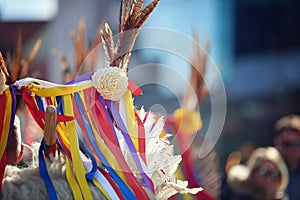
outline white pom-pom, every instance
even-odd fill
[[[121,99],[124,94],[127,90],[128,86],[128,78],[125,72],[121,69],[117,67],[106,67],[96,71],[92,77],[92,81],[94,86],[104,99],[112,100],[113,101],[117,101]]]

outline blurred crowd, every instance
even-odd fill
[[[232,153],[228,156],[224,172],[221,172],[222,176],[222,183],[220,187],[220,192],[216,190],[215,192],[221,194],[215,199],[228,200],[296,200],[300,199],[300,116],[296,115],[290,115],[283,117],[276,122],[274,126],[274,135],[273,146],[257,147],[257,148],[251,143],[246,143],[238,150]]]

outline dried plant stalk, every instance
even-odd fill
[[[137,36],[141,28],[160,0],[154,0],[150,3],[144,8],[143,7],[144,0],[121,0],[120,6],[119,17],[119,25],[118,30],[119,34],[117,45],[114,45],[114,43],[109,42],[111,32],[108,32],[110,29],[108,25],[105,26],[106,31],[100,30],[100,33],[102,40],[108,66],[116,66],[122,68],[127,73],[129,61],[134,44]]]
[[[123,19],[121,30],[118,32],[121,32],[124,28],[124,27],[129,15],[129,12],[128,14],[130,0],[125,0],[126,2],[125,1],[125,6],[124,15],[121,11],[120,14],[122,16],[124,16],[120,18]]]
[[[31,50],[29,55],[27,59],[27,62],[30,66],[35,57],[38,51],[39,50],[42,43],[42,39],[40,37],[39,40],[38,38],[34,44],[33,48]]]
[[[52,53],[58,57],[60,58],[58,59],[60,59],[63,72],[63,81],[64,83],[69,81],[73,79],[74,77],[72,73],[71,72],[71,67],[64,53],[63,52],[59,52],[56,50],[52,50]]]
[[[15,50],[14,53],[14,57],[12,58],[10,53],[8,51],[6,56],[6,60],[4,60],[4,59],[1,52],[0,53],[0,66],[2,71],[4,72],[5,76],[1,75],[3,82],[7,85],[13,84],[15,81],[20,79],[27,75],[28,69],[32,62],[41,44],[41,40],[38,40],[35,44],[30,53],[27,59],[22,59],[22,37],[21,32],[19,32]],[[21,96],[17,96],[17,102],[16,107],[17,105],[17,110],[24,109],[24,102],[20,101]],[[40,74],[31,74],[32,77],[38,77],[36,76]],[[12,78],[10,74],[14,74],[14,78]]]
[[[91,46],[87,52],[87,55],[89,55],[86,59],[86,65],[84,67],[84,73],[87,73],[92,71],[96,69],[95,68],[97,60],[97,55],[99,51],[102,48],[98,48],[98,46],[101,42],[101,38],[100,34],[97,34],[95,37],[93,42]]]
[[[28,75],[29,66],[31,65],[41,45],[42,41],[42,40],[40,37],[35,43],[33,47],[30,52],[28,57],[26,61],[25,59],[22,65],[22,70],[20,76],[20,77],[24,77]]]
[[[9,52],[7,52],[6,61],[6,71],[5,73],[8,78],[7,83],[8,84],[9,84],[13,83],[19,79],[23,78],[28,75],[29,66],[31,65],[41,45],[42,40],[38,39],[31,50],[27,59],[22,59],[22,35],[21,31],[19,31],[13,58]]]
[[[105,30],[107,34],[108,38],[108,41],[110,48],[111,53],[115,54],[114,53],[114,45],[115,47],[113,39],[113,34],[108,24],[106,22],[105,24]]]
[[[95,49],[93,48],[96,48],[101,42],[101,35],[100,34],[96,34],[96,35],[92,43],[92,45],[91,45],[89,50],[87,51],[89,52],[93,50]]]
[[[12,80],[10,81],[14,82],[18,79],[21,71],[21,63],[22,47],[22,34],[19,30],[18,37],[14,54],[13,66],[10,66],[13,68],[9,69],[12,71]]]
[[[142,11],[142,7],[144,2],[143,0],[139,1],[137,1],[134,3],[133,12],[133,19],[134,21],[138,21]]]
[[[6,60],[6,65],[9,73],[10,70],[10,66],[12,66],[12,60],[13,60],[11,55],[10,52],[7,52],[5,62]]]
[[[112,32],[108,24],[106,22],[105,25],[105,33],[104,31],[100,29],[100,34],[105,52],[106,59],[106,63],[108,66],[111,65],[115,56],[114,44]]]
[[[96,55],[99,48],[96,48],[100,43],[102,39],[102,35],[101,34],[97,34],[93,41],[91,45],[87,45],[85,38],[86,24],[86,20],[85,18],[81,18],[78,24],[78,27],[76,31],[70,33],[73,40],[73,44],[75,49],[74,66],[73,71],[66,57],[63,53],[58,53],[57,51],[53,51],[54,54],[59,57],[60,60],[62,65],[63,73],[63,82],[67,82],[73,79],[78,75],[92,71],[95,69],[95,64],[97,59]],[[107,41],[107,43],[111,43],[112,39],[110,41],[110,37],[112,38],[112,34],[110,30],[107,29],[105,30],[109,32],[108,36],[105,35],[105,41]]]
[[[118,32],[121,32],[122,26],[122,20],[123,6],[124,0],[121,0],[120,2],[119,15],[119,19]]]
[[[139,28],[143,26],[147,19],[153,11],[157,5],[159,1],[160,0],[154,0],[146,6],[141,13],[140,16],[138,23],[134,26],[137,28]]]
[[[191,67],[191,73],[189,82],[191,88],[186,90],[182,102],[182,107],[186,109],[192,110],[196,109],[197,105],[201,104],[208,93],[208,89],[205,85],[205,80],[206,64],[207,56],[206,52],[209,51],[209,43],[207,40],[205,47],[205,49],[201,49],[199,45],[196,45],[194,49],[194,54],[192,58]],[[199,44],[199,40],[198,36],[194,36],[196,43]]]
[[[86,24],[86,20],[84,17],[80,19],[78,26],[77,32],[73,33],[71,33],[71,37],[73,38],[73,42],[75,47],[75,54],[74,69],[77,73],[80,69],[80,67],[87,53],[85,42],[85,36]]]
[[[4,59],[1,52],[0,53],[0,66],[2,71],[3,69],[3,71],[8,78],[9,76],[9,75],[7,67],[6,67]]]

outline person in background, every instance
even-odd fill
[[[276,134],[274,140],[274,145],[280,150],[281,154],[285,161],[288,167],[289,177],[290,177],[287,189],[287,193],[290,200],[300,200],[300,116],[296,115],[288,115],[290,116],[285,116],[278,120],[275,125],[275,130]]]
[[[287,168],[282,157],[277,149],[273,147],[268,147],[264,148],[259,148],[255,150],[249,159],[246,165],[237,165],[231,168],[228,173],[227,180],[228,185],[231,191],[230,195],[226,197],[229,200],[284,200],[288,199],[288,198],[285,192],[288,182],[288,173]]]

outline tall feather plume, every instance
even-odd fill
[[[209,42],[207,41],[204,49],[201,49],[199,45],[199,38],[197,34],[194,34],[194,40],[198,44],[194,46],[194,55],[192,56],[190,80],[189,81],[191,88],[186,90],[182,102],[182,107],[189,110],[193,110],[196,109],[197,105],[200,105],[208,94],[208,90],[205,84],[206,61],[207,59],[206,52],[209,51]]]
[[[182,105],[183,109],[194,110],[197,108],[197,105],[201,105],[208,93],[208,89],[205,85],[205,75],[207,64],[207,53],[210,45],[208,39],[206,42],[204,48],[201,48],[199,44],[200,44],[198,34],[194,32],[194,36],[193,37],[197,45],[194,45],[194,47],[191,65],[191,73],[189,82],[191,86],[184,95]],[[199,159],[198,156],[198,151],[199,147],[204,148],[203,146],[208,145],[207,143],[203,143],[204,138],[201,134],[197,134],[193,141],[192,148],[193,149],[191,158],[195,163],[194,168],[201,180],[202,186],[214,199],[218,199],[220,194],[221,181],[221,177],[219,171],[219,163],[218,156],[215,151],[212,151],[203,158]]]
[[[97,33],[92,43],[86,46],[88,46],[89,47],[87,53],[86,51],[85,60],[84,70],[83,68],[84,73],[87,73],[95,70],[95,68],[98,56],[97,56],[100,50],[101,52],[101,48],[98,48],[98,46],[101,42],[101,35]],[[87,56],[88,55],[90,56]]]
[[[73,42],[75,47],[75,59],[74,63],[75,71],[78,72],[83,61],[85,57],[87,50],[85,43],[85,36],[86,24],[86,20],[84,17],[80,19],[78,26],[77,32],[73,33],[71,33],[71,37],[73,38]]]
[[[108,24],[106,22],[105,25],[105,30],[100,30],[100,33],[106,58],[106,64],[109,66],[113,61],[114,55],[115,57],[114,43],[113,39],[112,32]]]
[[[70,80],[74,79],[74,75],[71,71],[71,66],[66,57],[64,53],[62,52],[57,51],[59,50],[52,50],[52,53],[58,57],[60,59],[61,65],[63,72],[63,80],[64,84],[66,82],[72,81]]]
[[[119,17],[118,36],[118,40],[116,46],[112,41],[112,37],[111,30],[107,24],[105,27],[105,31],[101,30],[100,29],[100,33],[106,57],[106,61],[108,66],[115,66],[120,68],[127,72],[132,49],[134,45],[137,35],[147,19],[155,8],[159,1],[160,0],[154,0],[150,3],[143,9],[144,0],[121,0],[120,7]]]
[[[29,67],[31,66],[34,59],[41,45],[42,41],[40,38],[36,40],[27,58],[22,58],[22,41],[23,39],[21,31],[19,31],[15,49],[13,57],[12,57],[10,53],[8,51],[6,58],[6,71],[4,71],[4,72],[8,78],[7,83],[8,84],[14,83],[16,81],[22,78],[24,78],[28,75]],[[2,68],[3,70],[3,64],[2,66],[1,64]],[[3,62],[4,64],[4,60],[3,58]]]
[[[12,72],[12,77],[11,75],[12,80],[10,81],[15,82],[17,80],[20,74],[21,70],[21,63],[22,47],[22,39],[23,39],[21,31],[19,31],[16,45],[14,53],[14,59],[13,64],[10,69]]]
[[[80,75],[94,70],[95,68],[96,60],[96,56],[94,56],[98,52],[94,52],[92,53],[96,53],[92,55],[89,54],[94,50],[98,51],[99,48],[96,48],[101,41],[101,35],[97,34],[91,44],[87,44],[85,35],[86,29],[86,20],[84,17],[80,19],[76,32],[71,32],[71,37],[73,40],[73,44],[75,49],[74,62],[74,70],[72,71],[70,63],[64,53],[56,50],[53,51],[53,55],[54,54],[59,57],[63,71],[63,82],[67,82],[73,79],[78,75]],[[84,66],[83,64],[84,61]]]
[[[1,69],[8,78],[10,76],[8,72],[8,70],[5,63],[4,59],[1,52],[0,53],[0,65]]]
[[[42,41],[43,40],[39,38],[39,40],[38,38],[34,44],[33,48],[31,50],[27,59],[23,59],[22,62],[22,67],[23,65],[21,72],[20,77],[24,77],[28,75],[29,66],[31,65],[41,45]]]

